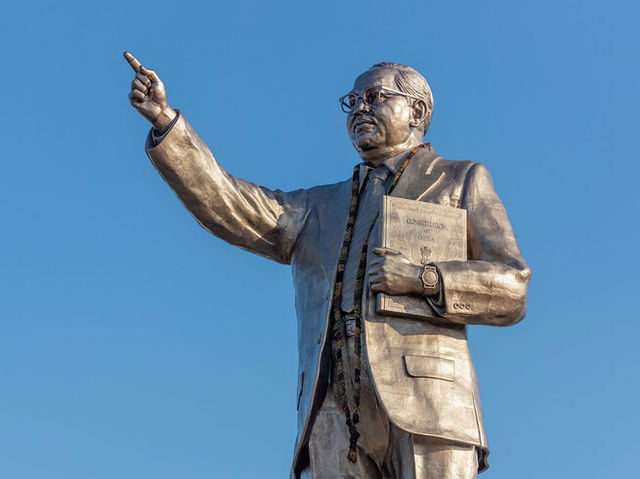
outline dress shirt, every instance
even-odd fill
[[[344,272],[343,288],[341,300],[341,308],[346,312],[352,312],[356,301],[361,301],[361,298],[354,298],[357,276],[360,260],[360,255],[371,227],[379,214],[382,196],[387,193],[402,161],[406,156],[406,151],[385,160],[379,167],[363,164],[360,170],[361,185],[360,196],[360,203],[357,214]]]

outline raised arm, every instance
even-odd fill
[[[146,150],[152,162],[183,203],[203,227],[225,241],[249,251],[283,263],[289,263],[293,248],[307,216],[307,194],[304,189],[291,192],[273,191],[236,178],[224,171],[215,160],[210,150],[185,119],[168,105],[164,86],[156,73],[145,68],[130,54],[125,51],[125,57],[136,73],[129,98],[132,105],[154,126],[147,139]]]

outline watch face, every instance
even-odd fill
[[[436,271],[432,268],[428,268],[423,272],[422,277],[425,287],[433,287],[437,284],[438,280],[438,276]]]

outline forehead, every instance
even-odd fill
[[[375,68],[365,72],[356,78],[353,88],[354,91],[360,91],[371,86],[384,86],[395,89],[397,88],[395,80],[395,70],[388,68]]]

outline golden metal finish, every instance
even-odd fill
[[[401,251],[412,264],[419,265],[454,260],[466,260],[467,246],[466,213],[464,209],[401,198],[393,196],[385,196],[382,203],[381,218],[381,246],[397,251]],[[431,306],[432,298],[419,296],[415,294],[405,295],[389,295],[381,292],[377,297],[377,313],[424,319],[437,319],[438,315]],[[421,270],[422,287],[423,293],[430,277],[425,275],[425,271]],[[429,292],[433,294],[437,292],[433,286]],[[439,282],[437,276],[429,282]]]
[[[483,427],[477,382],[467,342],[466,325],[509,326],[524,318],[530,272],[520,253],[512,228],[486,168],[480,163],[443,160],[434,150],[423,149],[412,159],[393,192],[394,197],[467,210],[467,258],[434,260],[442,287],[440,298],[428,298],[434,313],[432,321],[378,314],[375,305],[375,293],[422,295],[421,262],[406,252],[381,248],[374,239],[379,238],[380,220],[375,223],[367,253],[368,273],[362,299],[363,323],[363,390],[370,390],[390,427],[360,442],[364,446],[382,438],[397,455],[383,464],[373,463],[373,472],[351,477],[398,477],[387,471],[402,469],[402,477],[427,478],[471,478],[487,467],[488,447]],[[320,477],[328,453],[321,448],[310,451],[319,469],[309,470],[310,439],[318,413],[330,409],[331,343],[327,328],[339,251],[344,233],[351,192],[351,181],[288,192],[261,187],[227,174],[185,118],[169,106],[164,85],[156,73],[142,66],[131,54],[124,54],[135,73],[130,95],[130,104],[154,126],[147,139],[146,151],[158,171],[202,227],[231,244],[292,267],[299,338],[298,430],[291,477]],[[362,160],[375,167],[421,143],[430,121],[434,101],[425,79],[412,69],[397,64],[378,64],[355,79],[353,92],[375,87],[394,89],[422,100],[396,94],[370,104],[357,99],[347,117],[347,131]],[[344,431],[337,426],[326,435],[333,445],[344,444]],[[402,454],[401,443],[411,444],[416,454]],[[376,451],[363,449],[359,454],[366,459],[374,456]],[[338,464],[334,478],[349,472]],[[376,291],[370,287],[375,278]]]

